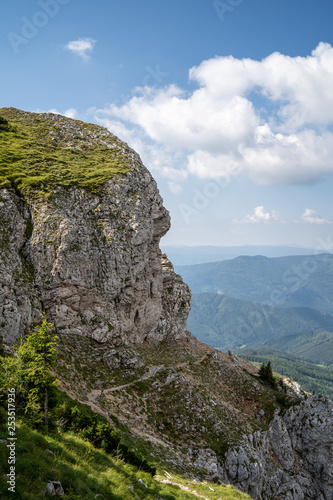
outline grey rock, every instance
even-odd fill
[[[284,416],[275,415],[267,432],[258,432],[253,435],[244,436],[241,446],[227,452],[221,478],[234,484],[243,491],[250,494],[252,498],[260,500],[266,498],[273,500],[333,500],[333,402],[321,396],[313,396],[288,410]]]
[[[115,346],[140,344],[146,341],[152,343],[160,342],[168,338],[189,339],[186,322],[190,307],[190,291],[179,275],[175,274],[171,264],[159,249],[159,240],[170,228],[169,212],[164,208],[156,183],[136,153],[132,151],[130,170],[126,175],[106,183],[98,196],[78,188],[64,189],[58,188],[50,200],[27,198],[24,202],[15,193],[5,189],[0,190],[0,218],[2,222],[2,249],[0,257],[0,333],[6,343],[12,343],[33,324],[39,322],[44,309],[58,331],[73,335],[87,336],[101,343],[112,342]],[[131,368],[143,362],[135,355],[131,360],[120,358],[120,362]],[[115,368],[118,361],[106,356],[106,363]],[[31,236],[26,233],[27,224],[32,224],[33,230]]]
[[[287,429],[286,425],[282,419],[276,416],[271,423],[269,431],[269,437],[271,448],[277,459],[280,463],[284,470],[291,470],[294,465],[295,461],[295,457],[293,452],[291,440]]]
[[[140,485],[141,485],[146,488],[148,488],[148,487],[144,482],[142,479],[139,479],[138,481]]]
[[[59,497],[64,496],[64,491],[60,482],[53,481],[49,481],[47,484],[46,489],[46,495],[53,496],[57,496]]]

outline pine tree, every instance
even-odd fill
[[[34,423],[40,423],[43,419],[47,428],[49,421],[49,393],[56,383],[56,379],[51,371],[56,359],[56,350],[55,348],[58,338],[54,333],[52,324],[47,322],[45,316],[43,322],[33,331],[29,335],[26,341],[21,342],[17,350],[17,361],[21,384],[22,393],[26,393],[27,401],[25,409],[25,413],[29,416]]]
[[[267,382],[275,389],[277,389],[277,383],[275,377],[274,378],[273,372],[270,361],[268,361],[266,365],[264,362],[263,362],[259,370],[259,375],[262,380]]]

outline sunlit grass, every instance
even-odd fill
[[[102,495],[105,500],[155,499],[160,496],[165,500],[194,500],[200,495],[206,497],[210,500],[220,500],[249,499],[250,497],[238,491],[234,487],[203,483],[187,479],[180,476],[171,475],[164,471],[159,471],[158,475],[154,477],[149,474],[139,470],[116,456],[111,456],[100,450],[95,449],[91,444],[72,433],[55,432],[49,435],[44,435],[19,422],[17,430],[16,463],[16,498],[31,500],[36,500],[44,498],[47,481],[60,481],[65,491],[65,500],[70,498],[80,500],[93,499],[98,494]],[[13,494],[8,491],[5,476],[0,474],[0,498],[5,499],[13,499]],[[8,468],[7,457],[7,447],[0,443],[0,470],[5,474]],[[0,437],[4,439],[5,435],[1,433]],[[140,478],[146,486],[139,482]],[[167,484],[160,481],[168,481]]]
[[[95,190],[116,175],[125,174],[129,169],[129,148],[114,137],[107,134],[105,130],[95,125],[72,120],[58,115],[44,115],[33,113],[26,113],[10,108],[1,108],[0,115],[8,121],[9,130],[0,130],[0,187],[13,188],[17,191],[23,193],[32,192],[47,195],[57,186],[69,187],[74,186]]]

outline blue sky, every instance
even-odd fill
[[[333,176],[333,3],[329,0],[171,0],[15,0],[2,3],[0,21],[2,75],[0,81],[1,97],[0,106],[11,106],[30,111],[52,111],[106,126],[138,151],[146,165],[153,174],[172,218],[172,227],[162,244],[199,245],[295,245],[333,250],[333,209],[332,198]]]

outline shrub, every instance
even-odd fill
[[[0,115],[0,131],[8,131],[10,130],[10,126],[8,122],[5,118]]]

